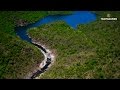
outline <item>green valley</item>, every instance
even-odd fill
[[[77,25],[77,29],[72,28],[69,24],[62,20],[60,20],[42,25],[38,27],[30,28],[27,32],[30,37],[38,42],[45,45],[48,48],[54,52],[55,56],[55,61],[53,65],[40,77],[38,78],[47,79],[115,79],[120,78],[120,20],[119,22],[120,16],[120,11],[91,11],[96,15],[97,19],[98,20],[85,24],[81,24]],[[28,74],[38,67],[38,64],[40,64],[44,58],[43,54],[40,51],[40,50],[30,43],[26,41],[21,39],[20,37],[16,35],[15,30],[17,20],[21,20],[19,19],[26,20],[28,24],[29,23],[34,23],[39,20],[49,15],[63,15],[72,14],[72,11],[0,11],[0,79],[19,79],[23,78]],[[104,21],[100,20],[100,18],[105,17],[109,13],[112,17],[116,17],[119,19],[116,21]]]

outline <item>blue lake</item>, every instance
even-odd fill
[[[26,33],[27,29],[34,27],[37,27],[41,25],[51,23],[49,22],[54,22],[59,20],[63,20],[64,21],[69,25],[75,29],[77,29],[77,25],[80,24],[84,24],[92,22],[96,20],[96,15],[93,13],[89,11],[77,11],[73,12],[73,14],[65,15],[51,15],[47,16],[42,19],[41,19],[35,23],[27,25],[28,26],[18,27],[15,28],[16,32],[17,35],[21,37],[20,38],[29,42],[31,42],[31,40],[27,35],[27,31]]]
[[[41,19],[38,21],[32,24],[30,24],[26,26],[20,27],[16,27],[15,30],[17,35],[23,40],[25,40],[31,43],[32,44],[33,44],[30,38],[28,37],[27,32],[27,31],[29,28],[41,26],[41,25],[51,23],[49,22],[54,22],[59,20],[63,20],[64,21],[69,25],[75,29],[77,29],[77,25],[82,24],[84,24],[92,22],[96,20],[96,15],[88,11],[76,11],[72,14],[66,15],[52,15],[45,17],[42,19]],[[46,70],[51,62],[52,61],[49,61],[50,63],[45,62],[47,63],[45,65],[42,69],[38,70],[36,71],[38,72],[33,73],[30,78],[33,78],[37,76],[35,75],[40,75],[42,73]],[[41,49],[44,53],[48,53],[45,48],[39,45],[35,44],[34,45]],[[52,60],[51,59],[50,57],[49,59],[47,55],[47,62],[48,60]]]

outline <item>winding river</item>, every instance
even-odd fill
[[[23,40],[25,40],[31,43],[32,44],[33,44],[42,52],[44,56],[44,60],[41,62],[40,67],[39,69],[35,71],[32,75],[27,78],[29,79],[33,79],[45,72],[51,64],[54,59],[54,55],[51,54],[51,51],[39,43],[38,43],[33,40],[27,35],[27,31],[29,28],[38,27],[38,26],[52,22],[59,21],[57,20],[62,20],[66,22],[69,25],[75,29],[77,29],[77,25],[80,24],[84,24],[89,23],[96,20],[96,15],[94,13],[87,11],[74,11],[73,14],[65,15],[51,15],[47,16],[32,24],[29,24],[25,26],[17,27],[15,29],[17,35]]]

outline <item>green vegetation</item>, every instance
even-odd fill
[[[42,18],[47,15],[45,12],[31,11],[0,11],[0,31],[2,31],[9,34],[14,35],[16,35],[14,31],[15,24],[17,19],[24,19],[28,21],[30,23],[34,22],[40,19],[41,18]]]
[[[69,11],[60,11],[62,12],[58,11],[54,12],[55,11],[0,11],[0,31],[2,31],[9,34],[14,35],[16,35],[14,31],[14,28],[16,24],[16,20],[20,19],[27,20],[28,23],[33,23],[38,20],[48,15],[61,14],[71,14],[71,12]]]
[[[120,78],[120,20],[119,22],[120,16],[120,12],[109,11],[107,12],[102,11],[100,12],[94,12],[97,16],[97,20],[94,22],[87,24],[78,25],[78,29],[76,30],[73,29],[64,22],[63,21],[59,21],[41,26],[36,28],[31,29],[28,31],[30,36],[40,42],[47,45],[52,50],[53,48],[56,52],[55,54],[57,55],[56,60],[54,64],[48,71],[44,73],[41,78],[67,78],[65,79],[72,78],[90,78],[95,79],[93,78],[102,79],[112,78],[110,79],[116,78]],[[107,13],[110,13],[112,17],[117,17],[119,21],[102,21],[101,22],[100,17],[106,17]]]
[[[15,21],[18,19],[24,19],[29,21],[30,22],[34,20],[34,21],[38,20],[38,19],[43,17],[45,13],[43,12],[29,12],[21,11],[17,12],[13,11],[1,11],[0,14],[0,50],[1,48],[0,55],[0,78],[22,78],[30,72],[34,70],[37,66],[35,65],[41,62],[42,59],[43,61],[43,56],[38,49],[34,47],[34,46],[30,44],[25,41],[21,40],[20,38],[16,36],[14,29],[15,25]],[[35,18],[36,17],[38,18]]]
[[[37,64],[41,62],[42,59],[43,61],[43,56],[41,52],[35,47],[29,43],[20,39],[18,36],[16,36],[14,29],[16,24],[16,20],[20,19],[27,20],[28,23],[32,23],[50,14],[51,14],[55,13],[53,12],[52,11],[48,13],[47,11],[0,11],[0,76],[1,80],[3,78],[22,78],[30,72],[32,72],[37,66]]]
[[[48,11],[47,13],[50,15],[58,15],[56,14],[60,15],[71,14],[72,14],[72,11]]]
[[[16,38],[8,34],[1,32],[0,31],[0,36],[3,38],[0,38],[0,50],[1,48],[0,53],[0,78],[22,78],[27,75],[29,71],[30,72],[34,70],[37,66],[35,65],[41,62],[42,59],[43,61],[43,56],[38,49],[33,46],[35,45],[32,45],[19,39],[20,38]]]
[[[56,22],[40,26],[40,27],[32,29],[29,30],[29,35],[33,38],[39,41],[44,44],[45,43],[51,50],[55,50],[56,58],[56,60],[54,64],[42,77],[43,78],[102,78],[120,78],[120,20],[119,22],[120,16],[120,12],[118,11],[109,11],[103,12],[105,11],[101,11],[99,12],[94,12],[97,16],[97,21],[87,24],[78,25],[78,29],[76,30],[75,30],[66,24],[65,22],[61,21]],[[0,11],[0,78],[22,78],[28,74],[28,73],[33,71],[37,66],[37,64],[41,62],[42,59],[43,61],[43,56],[41,52],[35,47],[29,43],[20,39],[15,33],[14,29],[16,22],[16,20],[20,19],[27,20],[27,22],[32,23],[48,15],[61,14],[71,14],[71,11],[54,11],[56,12],[50,11]],[[111,17],[117,17],[119,21],[102,21],[101,22],[100,17],[106,17],[107,13],[111,14]]]

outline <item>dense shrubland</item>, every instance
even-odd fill
[[[54,49],[56,50],[57,58],[56,56],[56,61],[54,64],[41,78],[95,78],[100,79],[105,78],[103,79],[110,78],[120,78],[120,20],[119,22],[120,16],[120,12],[109,11],[107,12],[102,11],[100,12],[94,12],[97,16],[97,20],[94,22],[87,24],[78,25],[78,29],[76,30],[73,29],[64,22],[63,21],[59,21],[48,24],[32,29],[29,30],[29,35],[40,42],[45,44],[50,47],[48,48]],[[111,13],[111,17],[117,17],[119,21],[101,21],[100,18],[102,17],[106,17],[107,13]]]
[[[43,59],[44,58],[41,52],[35,47],[29,43],[20,39],[15,33],[15,29],[14,29],[16,25],[16,21],[20,19],[25,20],[29,23],[32,23],[50,14],[60,14],[52,11],[46,12],[48,11],[0,11],[0,78],[22,78],[28,74],[28,73],[33,71],[38,65],[37,64],[41,62]],[[63,12],[62,13],[63,15]]]

